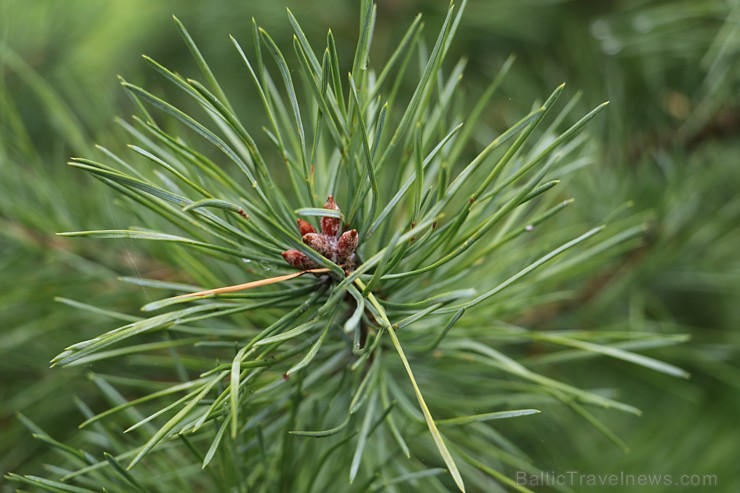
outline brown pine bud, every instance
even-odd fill
[[[333,210],[339,210],[339,208],[335,201],[333,197],[333,195],[329,195],[323,207],[323,208]]]
[[[337,245],[338,260],[340,264],[351,263],[353,259],[354,253],[358,245],[359,236],[356,230],[352,229],[343,233],[339,239]]]
[[[319,267],[316,263],[303,253],[297,250],[288,250],[281,253],[285,261],[290,265],[298,269],[303,270],[313,269]]]
[[[302,237],[309,233],[316,233],[315,229],[311,224],[306,221],[299,218],[297,221],[297,223],[301,238]]]
[[[321,230],[324,235],[334,238],[338,238],[341,224],[341,220],[339,218],[329,217],[323,217],[321,220]],[[333,196],[329,195],[324,207],[326,209],[335,210],[339,211],[339,208],[334,200]]]
[[[303,236],[302,241],[322,255],[333,262],[336,262],[336,254],[332,244],[328,238],[321,234],[315,233],[309,233]]]

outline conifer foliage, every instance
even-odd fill
[[[64,237],[121,238],[161,243],[162,256],[190,283],[141,278],[126,279],[158,295],[135,315],[86,306],[123,325],[65,349],[51,362],[56,366],[96,365],[109,359],[134,369],[144,354],[166,354],[167,365],[149,378],[139,371],[135,378],[91,377],[112,407],[94,411],[82,404],[84,443],[78,448],[60,444],[40,430],[36,433],[67,457],[49,478],[12,475],[12,479],[50,491],[176,491],[185,484],[194,491],[404,491],[408,483],[421,491],[490,491],[493,483],[528,492],[511,478],[512,470],[538,471],[506,436],[506,419],[535,419],[541,402],[559,401],[587,419],[617,444],[622,443],[588,411],[590,405],[638,414],[638,410],[605,394],[583,390],[530,368],[525,361],[527,343],[544,343],[559,364],[586,353],[613,357],[678,377],[683,370],[629,350],[680,341],[652,333],[543,331],[515,324],[522,314],[557,297],[589,267],[597,265],[632,247],[643,232],[642,224],[620,218],[586,227],[568,222],[568,179],[581,168],[588,146],[587,124],[607,106],[603,103],[584,115],[572,116],[575,98],[562,105],[563,85],[480,145],[475,129],[513,61],[506,61],[470,114],[459,114],[463,63],[446,60],[465,5],[452,6],[430,42],[420,16],[415,18],[386,61],[369,60],[377,7],[364,0],[351,71],[340,62],[346,55],[329,30],[324,47],[316,51],[291,13],[293,53],[283,53],[269,34],[254,22],[246,41],[232,37],[234,59],[254,91],[228,95],[182,23],[174,21],[200,72],[197,78],[186,77],[145,56],[146,63],[191,101],[180,107],[138,85],[121,81],[139,113],[124,126],[133,142],[125,153],[102,148],[96,158],[75,158],[69,163],[111,188],[141,224],[137,227],[62,233]],[[263,114],[240,115],[240,97],[259,99]]]

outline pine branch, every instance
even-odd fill
[[[185,77],[145,56],[146,64],[188,100],[176,102],[130,82],[121,83],[140,113],[121,127],[135,143],[122,152],[101,148],[96,159],[80,158],[69,163],[110,187],[141,227],[65,232],[61,236],[151,242],[193,282],[186,285],[138,279],[134,283],[159,293],[138,316],[72,303],[125,324],[69,347],[52,360],[53,365],[71,366],[116,359],[135,376],[94,375],[111,407],[96,414],[83,406],[84,424],[107,450],[81,451],[57,442],[29,423],[36,434],[67,457],[59,482],[26,475],[10,478],[51,491],[88,491],[87,487],[171,491],[160,476],[177,467],[176,481],[220,489],[282,488],[287,491],[326,490],[341,476],[348,491],[363,491],[412,482],[437,490],[492,481],[512,488],[511,467],[527,458],[496,441],[465,439],[469,430],[492,434],[489,421],[538,414],[536,409],[507,409],[509,400],[557,399],[567,405],[619,445],[623,443],[585,409],[587,405],[640,414],[636,407],[531,370],[516,345],[541,340],[587,354],[605,355],[682,377],[680,369],[630,351],[633,335],[546,334],[501,323],[536,309],[542,282],[561,287],[580,274],[581,264],[607,261],[617,254],[616,245],[642,233],[623,224],[572,226],[554,221],[571,201],[559,191],[568,185],[562,180],[585,153],[586,127],[606,106],[605,102],[561,130],[575,100],[559,107],[563,84],[509,127],[497,129],[476,155],[475,131],[460,125],[477,122],[485,101],[469,115],[458,112],[464,62],[447,71],[447,56],[466,3],[450,6],[429,51],[422,37],[422,23],[416,18],[381,71],[375,71],[369,57],[376,20],[376,5],[363,0],[352,72],[343,81],[339,54],[345,48],[329,33],[325,48],[315,52],[295,16],[287,14],[294,33],[292,58],[254,21],[251,56],[233,36],[235,58],[253,86],[266,123],[258,135],[255,115],[239,115],[239,99],[228,96],[191,35],[176,18],[175,23],[205,82]],[[482,100],[492,98],[512,64],[506,61]],[[409,95],[398,89],[409,81],[411,60],[419,61],[419,75]],[[158,367],[158,379],[147,378],[143,368]],[[655,337],[650,343],[675,343],[676,339]],[[447,425],[444,439],[437,426]],[[565,352],[552,348],[555,359]]]

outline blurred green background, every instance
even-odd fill
[[[595,163],[570,184],[578,204],[570,213],[595,222],[630,200],[633,212],[649,218],[650,228],[641,247],[624,256],[615,270],[592,280],[581,303],[531,315],[524,323],[540,328],[584,328],[624,324],[692,334],[689,343],[653,354],[692,372],[691,380],[681,381],[619,363],[594,360],[571,366],[562,377],[579,386],[618,388],[622,399],[644,410],[642,418],[612,413],[596,413],[631,447],[628,454],[609,443],[586,422],[569,415],[517,422],[510,427],[519,444],[543,470],[560,472],[656,474],[716,474],[720,485],[710,491],[740,492],[740,365],[740,255],[740,0],[607,1],[569,0],[470,0],[450,59],[468,58],[464,85],[470,107],[507,57],[516,55],[516,61],[485,121],[492,125],[511,111],[525,111],[563,81],[571,94],[581,90],[580,114],[606,99],[611,107],[590,129]],[[20,411],[59,440],[73,439],[79,419],[74,396],[93,404],[100,397],[82,369],[48,369],[48,360],[66,346],[104,330],[90,314],[53,301],[62,296],[126,312],[135,310],[142,302],[141,291],[117,282],[115,277],[158,272],[157,248],[111,240],[107,248],[54,237],[56,231],[128,226],[133,218],[114,202],[112,192],[64,165],[69,156],[92,154],[97,143],[119,149],[126,143],[114,116],[128,117],[132,109],[115,76],[120,75],[162,95],[162,80],[146,69],[139,55],[145,53],[174,70],[192,75],[196,69],[171,20],[173,13],[185,23],[229,94],[250,94],[243,70],[227,36],[247,41],[253,15],[283,47],[292,40],[284,7],[289,7],[317,46],[331,27],[347,66],[351,65],[357,29],[358,3],[346,0],[264,2],[172,0],[3,0],[0,4],[0,348],[0,472],[38,473],[46,461],[47,447],[33,439],[15,416]],[[405,28],[419,11],[430,26],[437,26],[448,4],[440,0],[378,0],[378,18],[371,60],[384,60]],[[243,114],[260,110],[252,97],[235,98]],[[660,491],[664,489],[616,488],[612,491]]]

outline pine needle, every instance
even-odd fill
[[[315,269],[310,269],[294,273],[250,282],[246,283],[228,286],[175,296],[171,299],[177,299],[201,297],[219,294],[243,291],[259,287],[278,283],[299,277],[307,273],[318,274],[327,273],[331,270],[327,268],[319,268]]]

